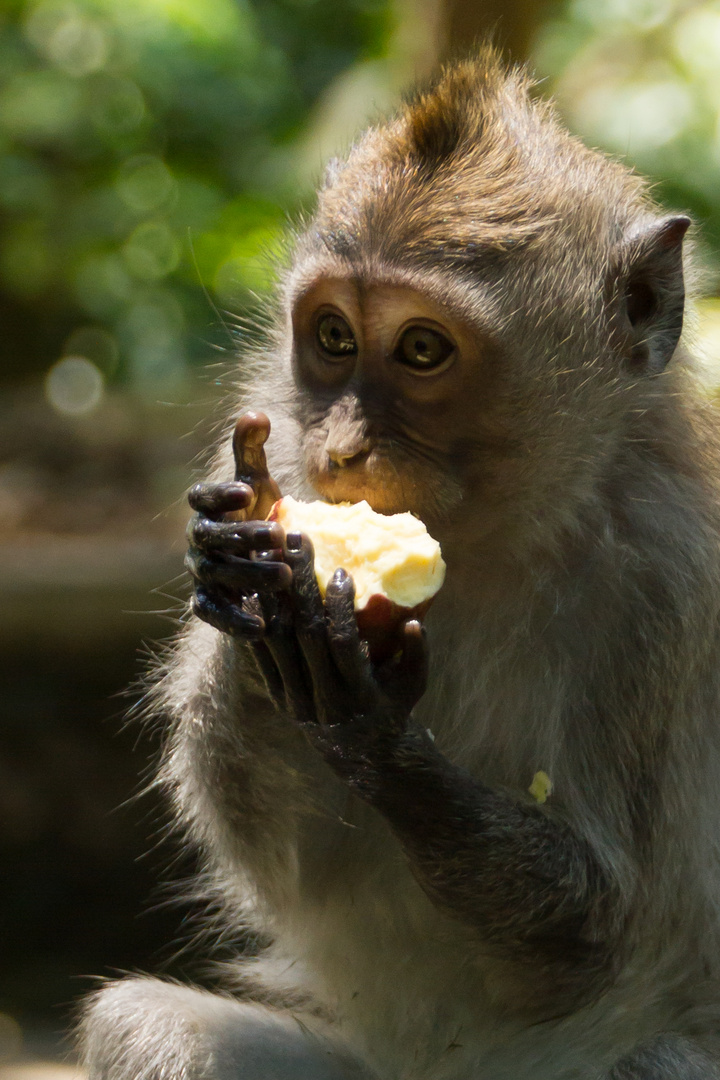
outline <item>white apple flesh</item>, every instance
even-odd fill
[[[267,518],[278,522],[286,532],[302,532],[309,536],[315,549],[315,568],[320,591],[324,598],[327,585],[336,570],[341,567],[352,576],[355,586],[355,611],[361,635],[368,643],[374,660],[382,660],[397,650],[401,625],[409,619],[422,617],[444,580],[445,568],[439,545],[428,533],[423,523],[411,514],[381,515],[372,510],[367,502],[331,504],[320,501],[304,503],[285,496],[273,506]]]

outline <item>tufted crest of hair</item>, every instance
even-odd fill
[[[507,68],[491,46],[484,47],[476,57],[444,69],[434,83],[417,91],[389,123],[369,130],[353,148],[343,166],[335,165],[321,194],[311,239],[338,255],[355,261],[373,255],[394,263],[474,263],[479,249],[503,251],[531,243],[539,236],[570,229],[618,239],[632,220],[648,211],[644,183],[623,166],[586,147],[561,127],[550,104],[534,99],[531,79],[519,68]]]

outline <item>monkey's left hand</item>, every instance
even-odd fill
[[[315,575],[313,547],[309,539],[300,533],[288,533],[283,557],[294,573],[289,590],[261,597],[265,627],[266,662],[262,665],[269,690],[279,706],[284,707],[336,771],[347,776],[392,749],[399,736],[405,732],[412,709],[424,692],[427,680],[427,654],[422,626],[415,620],[404,625],[400,655],[378,666],[371,664],[366,646],[360,638],[354,611],[354,586],[351,576],[339,568],[328,585],[323,605]]]

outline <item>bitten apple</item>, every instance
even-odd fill
[[[444,580],[445,566],[438,543],[428,533],[423,523],[411,514],[382,515],[372,510],[367,502],[331,504],[320,501],[305,503],[286,496],[273,506],[267,519],[276,521],[288,532],[302,532],[310,536],[315,550],[315,567],[319,587],[322,595],[336,569],[343,567],[354,579],[356,616],[361,636],[367,641],[374,659],[381,660],[397,650],[399,628],[407,619],[422,618]]]

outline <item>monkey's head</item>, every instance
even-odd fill
[[[635,417],[656,399],[681,331],[684,298],[681,249],[688,218],[660,216],[646,195],[644,184],[626,168],[587,148],[562,129],[549,105],[533,99],[523,73],[505,70],[489,48],[477,59],[446,70],[431,88],[416,95],[392,121],[365,134],[343,163],[331,165],[315,217],[301,239],[285,292],[307,474],[319,494],[332,501],[367,499],[379,512],[414,511],[441,535],[447,528],[472,526],[477,536],[519,529],[542,519],[559,523],[596,489],[609,463],[623,452]]]

